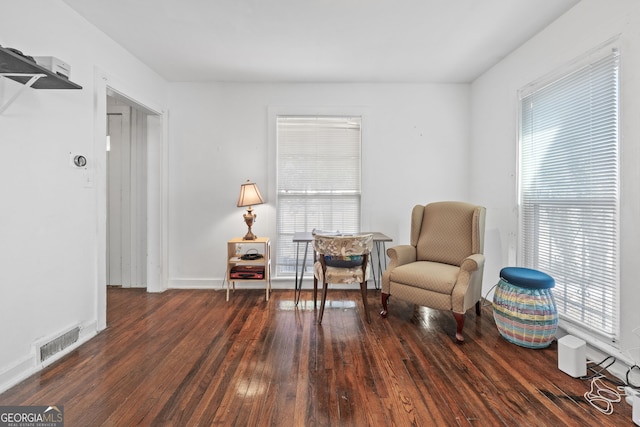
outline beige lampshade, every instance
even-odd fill
[[[259,190],[257,184],[250,182],[248,179],[247,182],[241,185],[240,193],[237,204],[237,207],[242,207],[263,204],[264,202]]]

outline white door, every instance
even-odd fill
[[[107,285],[127,287],[146,287],[146,124],[144,114],[109,97],[107,113],[108,123],[108,133],[110,137],[110,150],[107,154]]]

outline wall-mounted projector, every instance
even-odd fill
[[[36,56],[33,57],[37,64],[62,77],[69,79],[70,73],[70,65],[62,61],[57,58],[50,56]]]

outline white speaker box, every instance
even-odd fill
[[[566,335],[558,340],[558,368],[562,371],[575,378],[586,376],[586,342],[576,337],[570,335]]]

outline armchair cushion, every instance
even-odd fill
[[[391,271],[390,279],[392,282],[401,283],[405,285],[440,293],[450,295],[457,280],[460,268],[452,265],[426,261],[419,261],[399,266]]]
[[[475,211],[469,209],[469,205],[463,203],[449,202],[430,203],[424,207],[422,225],[417,244],[417,260],[431,261],[460,266],[463,260],[470,254],[474,253],[473,243],[470,231],[473,225]]]

